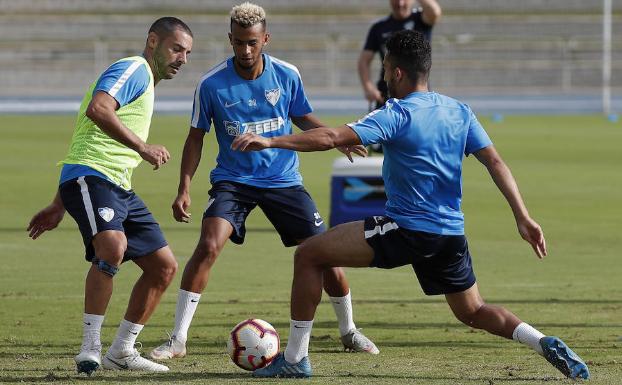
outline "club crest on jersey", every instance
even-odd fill
[[[109,222],[113,219],[114,215],[114,210],[108,207],[100,207],[102,208],[98,208],[98,213],[99,215],[104,221]]]
[[[226,121],[226,119],[223,123],[226,130],[227,134],[233,136],[237,136],[241,134],[240,129],[240,122],[238,121]]]
[[[267,100],[271,105],[275,106],[279,99],[280,98],[281,92],[280,88],[275,88],[277,89],[265,90],[265,96]]]

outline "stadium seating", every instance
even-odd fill
[[[138,53],[143,48],[145,29],[159,14],[174,14],[187,21],[195,33],[196,45],[189,64],[175,81],[159,90],[160,95],[187,96],[193,89],[201,74],[231,53],[227,38],[229,0],[180,0],[173,2],[165,0],[109,0],[105,2],[82,0],[26,0],[14,1],[0,0],[0,35],[4,37],[0,42],[0,97],[80,95],[96,73],[116,58]],[[602,82],[601,67],[601,0],[558,0],[543,2],[536,0],[511,1],[497,0],[444,0],[442,4],[445,15],[433,34],[433,69],[431,82],[434,88],[452,94],[546,94],[598,93]],[[269,27],[273,37],[268,52],[300,67],[307,90],[337,95],[361,94],[355,64],[370,22],[388,13],[387,3],[374,0],[346,0],[338,2],[322,0],[272,0],[263,2],[269,12]],[[613,92],[622,90],[622,40],[613,39]],[[622,36],[622,5],[615,1],[614,8],[613,36]],[[379,62],[374,62],[374,78],[379,70]]]

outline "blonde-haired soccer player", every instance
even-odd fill
[[[303,186],[296,153],[278,149],[246,154],[231,150],[230,145],[237,135],[250,132],[271,136],[292,134],[292,122],[302,130],[311,130],[322,125],[311,113],[312,109],[305,94],[300,74],[297,67],[261,52],[271,37],[266,30],[265,10],[255,4],[245,3],[232,8],[229,38],[234,55],[208,71],[201,79],[196,90],[190,131],[184,147],[178,194],[173,204],[173,213],[176,220],[182,222],[189,221],[190,191],[191,180],[199,164],[204,137],[213,123],[219,150],[216,167],[211,173],[210,199],[203,217],[200,239],[192,256],[185,267],[178,298],[174,327],[171,339],[151,352],[151,358],[167,359],[185,356],[188,330],[202,293],[207,285],[212,267],[228,239],[240,245],[244,241],[246,218],[255,207],[259,206],[274,226],[285,246],[296,246],[307,238],[325,231],[324,221],[310,196]],[[353,319],[349,286],[342,269],[333,267],[324,273],[324,289],[329,295],[338,319],[342,342],[347,349],[377,354],[378,348],[356,328]],[[353,147],[354,152],[364,155],[364,147]],[[309,327],[298,323],[296,327]]]

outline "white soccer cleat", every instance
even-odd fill
[[[123,353],[119,356],[108,351],[102,361],[104,369],[117,370],[128,370],[154,372],[165,372],[170,371],[168,367],[154,362],[140,356],[140,353],[134,348],[131,352]]]
[[[74,359],[76,363],[77,373],[85,373],[88,377],[99,368],[101,367],[101,346],[95,346],[90,348],[82,350]]]
[[[379,354],[379,350],[376,346],[371,340],[361,333],[359,329],[351,329],[345,336],[341,336],[341,340],[344,346],[344,351],[355,352],[364,352],[372,354]]]
[[[158,360],[164,360],[176,358],[180,358],[185,357],[186,353],[186,347],[184,343],[176,339],[176,336],[172,335],[166,342],[154,349],[150,353],[150,358]]]

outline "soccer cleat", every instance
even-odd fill
[[[168,341],[154,349],[150,353],[150,358],[158,360],[165,360],[175,358],[180,358],[185,357],[186,353],[186,347],[184,343],[176,339],[175,335],[169,337]]]
[[[312,370],[308,357],[304,357],[302,360],[295,364],[291,364],[286,361],[283,353],[279,353],[268,366],[255,370],[252,374],[253,377],[262,377],[266,378],[270,377],[291,378],[307,378],[312,376]]]
[[[574,379],[580,378],[589,379],[590,376],[588,368],[584,361],[565,344],[559,337],[548,336],[540,339],[539,343],[543,350],[543,354],[547,361],[559,370],[567,377]]]
[[[98,369],[101,365],[101,345],[99,348],[95,347],[91,349],[85,349],[80,352],[74,359],[76,363],[77,373],[84,373],[89,376]]]
[[[142,357],[136,348],[127,353],[123,353],[119,356],[113,354],[109,351],[106,353],[102,361],[104,368],[112,370],[130,370],[154,372],[165,372],[169,371],[169,368],[163,365],[154,362]]]
[[[359,329],[351,329],[345,336],[341,336],[341,340],[344,346],[344,351],[355,352],[366,352],[372,354],[379,354],[379,350],[373,342],[361,333]]]

